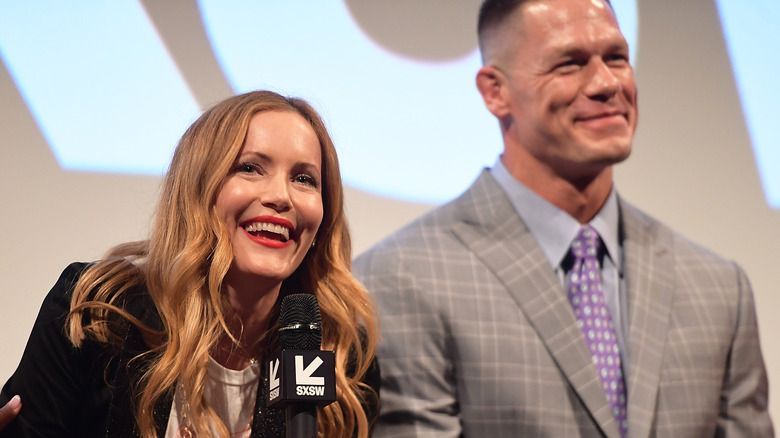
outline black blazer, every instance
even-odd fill
[[[65,334],[65,320],[69,311],[74,286],[81,274],[90,264],[74,263],[67,267],[44,300],[18,368],[0,392],[0,405],[16,394],[20,394],[24,404],[20,415],[0,433],[0,437],[139,437],[135,421],[131,382],[137,382],[147,362],[142,359],[130,360],[149,350],[139,331],[133,325],[123,322],[115,332],[123,335],[115,349],[86,340],[80,348],[74,348]],[[261,371],[251,437],[285,437],[284,410],[267,408],[263,394],[267,393],[268,378],[264,366]],[[162,323],[145,289],[129,293],[123,307],[150,327],[159,328]],[[158,436],[164,436],[172,403],[172,392],[157,403],[154,413]],[[375,360],[364,381],[379,394],[379,369]],[[378,411],[378,400],[371,397],[364,407],[370,416]]]

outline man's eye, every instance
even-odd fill
[[[576,71],[582,66],[582,62],[574,59],[564,61],[560,63],[555,66],[555,70],[560,73],[571,73]]]
[[[606,62],[610,64],[611,65],[622,65],[630,63],[627,56],[617,54],[607,57]]]

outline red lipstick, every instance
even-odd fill
[[[291,222],[283,218],[274,216],[260,216],[245,220],[239,224],[248,237],[253,241],[262,245],[273,248],[283,248],[292,244],[295,234],[295,230]],[[255,233],[247,231],[247,227],[257,223],[266,223],[280,226],[287,229],[289,237],[285,240],[281,240],[267,237],[268,231],[254,231]]]

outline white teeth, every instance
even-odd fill
[[[290,230],[286,227],[276,224],[261,222],[257,223],[253,223],[245,226],[245,230],[250,233],[255,232],[265,231],[281,235],[285,240],[289,240],[289,234]]]

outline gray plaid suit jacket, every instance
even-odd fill
[[[379,355],[382,376],[380,417],[375,436],[502,437],[620,437],[585,342],[562,287],[545,255],[489,172],[485,171],[462,196],[413,222],[354,260],[354,272],[377,300],[382,332]],[[743,270],[736,265],[700,248],[621,200],[620,205],[629,312],[628,427],[630,437],[765,437],[774,435],[767,409],[767,378],[760,349],[752,291]]]

